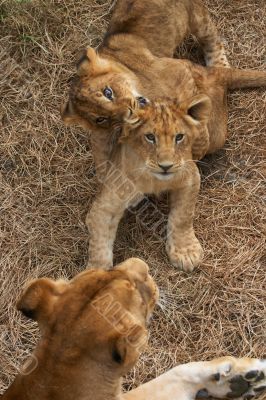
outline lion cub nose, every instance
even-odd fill
[[[165,162],[166,163],[158,163],[159,167],[165,172],[167,172],[173,165],[173,164]]]

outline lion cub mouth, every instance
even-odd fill
[[[174,172],[155,172],[151,173],[158,179],[161,180],[170,180],[175,175]]]

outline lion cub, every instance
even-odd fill
[[[110,134],[113,124],[122,124],[125,118],[136,103],[141,106],[146,103],[146,99],[156,100],[160,97],[178,98],[184,92],[197,90],[196,77],[192,73],[193,65],[184,60],[174,61],[173,57],[176,49],[189,34],[193,34],[197,39],[203,50],[207,66],[229,67],[222,41],[212,20],[209,13],[202,0],[116,0],[109,26],[101,44],[97,50],[90,48],[86,51],[77,66],[77,73],[72,81],[68,100],[61,110],[64,122],[69,125],[78,125],[92,132],[91,141],[96,169],[99,177],[98,166],[108,159],[113,146],[113,139]],[[217,135],[222,131],[223,137],[225,131],[224,120],[225,108],[223,92],[215,89],[220,84],[211,78],[207,83],[207,87],[214,87],[213,94],[215,101],[221,108],[215,117],[215,127],[217,132],[218,118],[222,127],[218,130]]]
[[[119,146],[115,147],[108,166],[101,191],[88,214],[86,222],[90,232],[89,261],[89,266],[109,268],[113,263],[113,255],[112,250],[118,224],[126,208],[136,204],[143,199],[144,194],[159,194],[166,191],[170,192],[170,211],[168,220],[166,249],[172,264],[186,271],[192,271],[201,261],[203,254],[202,248],[194,233],[193,224],[194,209],[200,186],[200,176],[193,158],[195,144],[208,146],[207,141],[200,138],[207,138],[207,124],[211,109],[211,103],[208,97],[204,95],[198,95],[178,105],[177,101],[167,100],[163,102],[150,104],[144,109],[136,111],[130,118],[120,134]]]

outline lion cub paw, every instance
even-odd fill
[[[203,257],[203,250],[196,236],[193,240],[187,241],[190,243],[185,247],[179,247],[178,244],[173,244],[170,239],[166,246],[166,250],[172,265],[176,267],[181,270],[188,272],[192,272],[197,265],[202,261]]]
[[[205,387],[199,391],[196,398],[206,398],[210,397],[228,399],[239,399],[248,400],[261,393],[265,390],[266,392],[266,360],[253,359],[249,358],[236,359],[232,357],[226,357],[224,362],[217,360],[215,364],[214,363],[216,372],[210,377],[209,382],[206,382]]]

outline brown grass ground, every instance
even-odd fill
[[[30,278],[42,276],[59,277],[71,277],[83,269],[87,254],[88,239],[84,218],[97,187],[94,175],[88,135],[79,129],[66,129],[60,121],[59,108],[74,70],[74,62],[80,49],[87,45],[98,45],[106,26],[113,0],[27,0],[0,1],[1,42],[0,55],[1,74],[0,78],[1,96],[0,122],[1,126],[0,161],[0,222],[1,226],[0,295],[0,392],[9,385],[22,362],[35,345],[38,335],[37,325],[24,320],[15,310],[15,301],[24,283]],[[265,221],[264,217],[265,183],[265,90],[260,89],[235,92],[229,96],[230,111],[229,124],[230,136],[224,149],[208,159],[202,167],[202,186],[197,208],[195,228],[205,248],[205,260],[199,269],[190,275],[176,270],[168,263],[162,242],[141,224],[136,217],[128,214],[121,224],[115,248],[116,262],[133,255],[142,257],[151,265],[151,269],[164,294],[164,309],[156,312],[151,329],[150,346],[126,382],[127,387],[135,386],[152,378],[178,363],[211,358],[225,354],[260,357],[266,354],[265,271]],[[233,66],[262,68],[265,61],[265,31],[266,7],[265,0],[208,0],[208,5],[227,44],[228,55]],[[193,41],[189,40],[180,50],[179,55],[197,60],[199,50]],[[156,203],[163,210],[167,210],[163,200]]]

